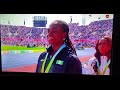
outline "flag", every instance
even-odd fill
[[[72,17],[71,15],[70,22],[71,24],[72,22]]]
[[[98,17],[98,19],[101,19],[101,17]]]
[[[91,15],[89,15],[89,18],[93,16]]]
[[[24,26],[25,24],[25,19],[24,21]]]
[[[8,23],[10,26],[10,21],[8,19]]]

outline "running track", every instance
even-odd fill
[[[38,60],[38,58],[41,53],[24,53],[22,54],[6,54],[2,55],[2,71],[5,72],[28,72],[33,73],[35,72]],[[80,58],[80,60],[82,63],[87,62],[92,56],[93,58],[93,56],[95,52],[94,48],[87,48],[84,50],[76,50],[77,53],[79,58]],[[86,69],[84,68],[83,68],[83,72],[84,74]]]

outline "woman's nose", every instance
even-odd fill
[[[103,48],[104,46],[103,45],[99,45],[99,48]]]
[[[52,35],[52,33],[50,31],[47,35],[47,37],[53,36]]]
[[[52,32],[51,30],[48,34],[49,36],[53,36],[54,34],[53,30]]]

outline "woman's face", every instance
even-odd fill
[[[111,45],[109,41],[105,39],[101,39],[99,42],[98,47],[98,49],[102,55],[104,55],[109,51],[111,50]]]
[[[63,43],[65,41],[62,39],[66,38],[66,32],[64,32],[61,26],[57,24],[51,24],[48,30],[48,36],[47,34],[48,42],[53,45],[54,44]]]

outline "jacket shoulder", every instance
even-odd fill
[[[88,64],[92,64],[90,63],[97,61],[96,57],[91,57],[93,58],[89,59]]]
[[[41,65],[41,60],[45,57],[46,53],[47,52],[42,52],[44,53],[41,53],[38,59],[38,61],[36,69],[36,73],[39,73]]]
[[[47,52],[44,52],[40,54],[39,59],[41,59],[45,56]]]

